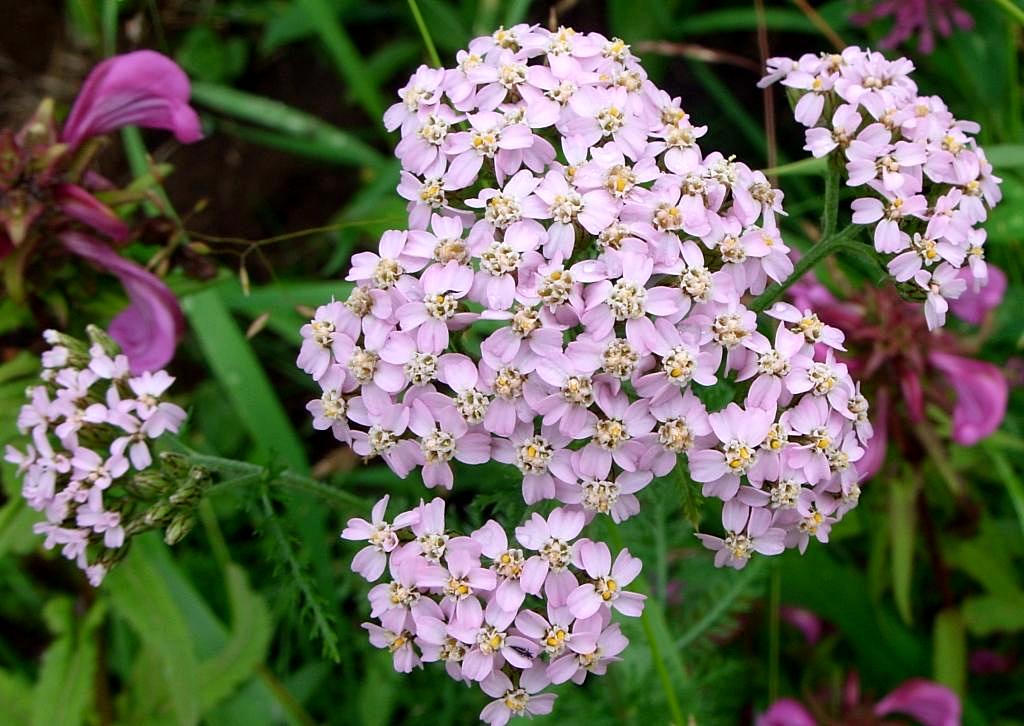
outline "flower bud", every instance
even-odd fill
[[[191,511],[182,511],[175,515],[165,530],[164,539],[165,543],[169,545],[173,545],[181,541],[191,530],[195,523],[195,519]]]

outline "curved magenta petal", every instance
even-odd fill
[[[895,712],[912,716],[925,726],[959,726],[961,716],[961,704],[959,698],[951,689],[937,683],[923,679],[911,679],[897,688],[876,705],[874,711],[877,716],[885,716]]]
[[[1002,302],[1007,286],[1007,279],[1005,273],[994,265],[988,264],[988,280],[986,285],[976,292],[974,290],[974,280],[970,269],[966,267],[961,270],[960,277],[966,281],[968,286],[965,292],[957,299],[949,301],[950,311],[959,318],[969,323],[977,325],[982,323],[987,313],[996,307]]]
[[[947,377],[956,394],[956,400],[953,411],[952,437],[958,444],[973,445],[993,432],[1001,424],[1006,412],[1009,386],[1007,380],[1000,369],[993,364],[940,352],[931,352],[928,357],[930,364]]]
[[[776,700],[764,713],[759,715],[756,720],[756,726],[816,726],[816,721],[810,712],[800,703],[794,699],[788,698]]]
[[[109,327],[109,331],[127,356],[133,373],[164,368],[172,358],[179,338],[184,330],[184,319],[177,299],[160,279],[137,264],[120,256],[106,244],[87,235],[74,232],[61,234],[61,241],[72,252],[119,278],[131,302],[129,306],[116,316]]]
[[[71,184],[62,184],[55,189],[55,201],[64,213],[76,220],[85,224],[116,241],[124,241],[128,236],[130,231],[128,226],[108,207],[100,202],[87,191],[81,187]]]
[[[91,137],[104,134],[127,125],[135,125],[172,131],[180,142],[190,143],[202,137],[197,113],[189,106],[190,86],[188,78],[182,69],[170,59],[154,51],[143,50],[113,57],[97,65],[88,76],[61,133],[61,141],[74,146]]]

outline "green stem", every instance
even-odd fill
[[[211,493],[239,487],[252,487],[263,481],[297,492],[315,495],[341,509],[359,508],[364,509],[370,507],[371,503],[358,496],[303,475],[287,470],[275,473],[269,468],[250,463],[213,456],[187,452],[193,463],[206,467],[212,472],[219,474],[225,479],[207,489]]]
[[[1005,12],[1016,20],[1020,24],[1024,25],[1024,10],[1012,0],[995,0],[996,4],[1000,6]]]
[[[416,0],[408,0],[408,4],[414,19],[425,44],[428,55],[433,66],[437,68],[441,68],[442,64],[441,60]]]
[[[777,700],[779,692],[780,644],[780,612],[781,590],[781,570],[778,562],[773,562],[770,581],[768,618],[769,616],[769,624],[768,702],[773,703]]]
[[[781,297],[784,292],[801,278],[820,261],[840,248],[849,245],[851,240],[861,229],[860,225],[852,224],[837,233],[821,240],[799,259],[795,265],[793,273],[782,283],[773,286],[754,299],[748,307],[752,310],[759,312],[765,309]]]
[[[830,157],[825,178],[824,208],[822,218],[822,239],[826,239],[834,235],[837,224],[839,200],[840,172],[840,164],[837,157]]]
[[[304,726],[315,726],[316,722],[302,706],[289,690],[265,664],[259,664],[256,669],[257,673],[282,707],[289,712],[295,722]]]
[[[641,615],[641,622],[662,687],[666,698],[673,723],[679,726],[684,726],[688,722],[685,718],[675,690],[669,670],[662,652],[660,643],[650,618],[649,608],[645,607]],[[609,538],[614,547],[620,551],[625,548],[618,527],[612,525],[609,529]],[[638,588],[643,583],[643,589],[648,589],[643,579],[636,581]]]

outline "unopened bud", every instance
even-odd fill
[[[176,452],[163,452],[159,454],[161,473],[169,480],[173,482],[179,481],[183,479],[188,475],[190,468],[190,462],[187,456]]]
[[[181,541],[191,530],[195,524],[195,520],[191,512],[179,512],[171,521],[165,531],[164,540],[166,544],[173,545]]]
[[[174,485],[172,481],[167,480],[161,471],[146,470],[136,474],[126,485],[127,490],[136,497],[146,500],[156,499],[169,493]]]
[[[120,353],[121,349],[114,339],[104,330],[95,325],[91,324],[86,327],[87,335],[92,343],[99,346],[107,355],[113,357]]]
[[[173,517],[177,508],[167,500],[162,500],[153,505],[142,517],[142,521],[145,526],[150,528],[155,527],[161,527]]]

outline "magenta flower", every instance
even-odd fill
[[[954,27],[963,30],[970,30],[974,25],[974,21],[970,14],[958,6],[957,0],[876,0],[874,6],[865,12],[854,15],[851,20],[859,24],[866,24],[870,21],[890,17],[894,20],[889,33],[879,42],[882,48],[894,48],[918,35],[918,49],[921,53],[929,54],[935,49],[935,30],[943,37],[950,36]]]
[[[91,137],[105,134],[125,126],[134,125],[169,130],[183,143],[192,143],[202,137],[198,116],[189,105],[190,85],[187,77],[178,65],[165,56],[149,50],[142,50],[113,57],[97,65],[89,75],[63,127],[60,140],[74,147]]]
[[[128,356],[133,374],[163,368],[172,358],[178,341],[184,331],[184,318],[177,300],[168,287],[157,277],[137,264],[119,255],[107,245],[85,234],[74,232],[65,232],[60,239],[68,250],[118,277],[128,294],[130,305],[115,317],[109,327],[109,332]]]
[[[956,401],[953,407],[952,437],[957,443],[968,446],[976,444],[997,429],[1006,413],[1008,394],[1008,383],[1002,371],[993,364],[938,351],[928,354],[928,362],[937,370],[944,373],[956,396]]]

